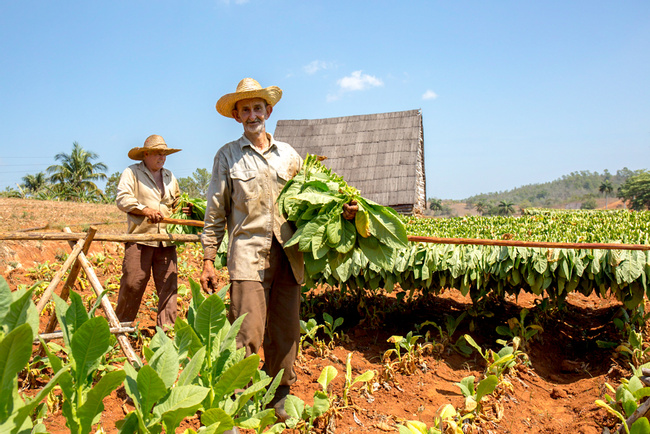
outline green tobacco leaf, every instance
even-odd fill
[[[80,326],[72,337],[71,346],[71,355],[74,360],[75,372],[75,382],[78,384],[83,384],[88,376],[92,368],[99,363],[99,359],[110,349],[110,331],[108,323],[104,317],[95,317],[90,319]]]
[[[312,191],[298,194],[299,195],[294,196],[294,199],[306,202],[313,205],[325,205],[341,199],[335,197],[330,194]]]
[[[359,246],[364,254],[370,262],[383,269],[392,272],[394,260],[394,250],[389,246],[379,243],[375,237],[361,238],[358,238]]]
[[[327,226],[320,226],[316,231],[312,239],[311,245],[312,247],[312,254],[315,259],[319,259],[326,255],[330,249],[327,243],[327,237],[326,230]]]
[[[326,228],[327,242],[331,247],[335,247],[341,242],[342,234],[344,230],[342,222],[343,218],[340,214],[332,218],[332,220],[328,223]]]
[[[646,417],[641,417],[634,422],[630,428],[630,434],[646,434],[650,433],[650,423]]]
[[[321,391],[316,391],[314,394],[314,404],[311,409],[311,417],[314,418],[318,417],[324,414],[328,411],[330,406],[329,401],[329,397],[325,392]]]
[[[156,351],[149,363],[159,376],[167,388],[171,388],[177,379],[179,368],[179,358],[172,341],[168,341]]]
[[[212,408],[207,410],[201,414],[201,420],[202,424],[208,427],[215,424],[219,424],[219,426],[226,429],[230,429],[234,426],[234,422],[232,418],[222,409],[218,408]]]
[[[21,293],[18,291],[12,296],[17,298],[9,305],[9,309],[5,316],[4,320],[2,324],[2,329],[7,333],[13,330],[22,324],[29,323],[34,337],[38,330],[38,321],[39,315],[32,300],[32,297],[35,287],[33,287]]]
[[[370,224],[368,214],[364,209],[360,206],[356,214],[355,219],[355,225],[357,232],[361,237],[366,238],[370,237],[372,235],[370,231]]]
[[[82,299],[80,295],[74,291],[70,291],[69,298],[70,296],[70,307],[66,313],[66,322],[70,328],[70,333],[73,335],[89,318],[89,316]]]
[[[178,386],[173,388],[168,396],[159,404],[155,407],[153,413],[158,416],[161,417],[170,412],[185,408],[191,408],[200,404],[211,389],[194,385],[189,385],[187,386]]]
[[[12,294],[8,284],[3,276],[0,276],[0,325],[4,324],[4,319],[9,311],[9,307],[12,301]]]
[[[304,227],[299,243],[299,251],[306,252],[311,250],[311,244],[314,237],[319,229],[328,223],[330,216],[328,215],[320,215],[307,223]]]
[[[87,394],[86,401],[79,409],[77,413],[83,432],[89,433],[95,420],[104,411],[103,399],[120,386],[124,380],[126,375],[123,369],[106,373],[99,381]]]
[[[301,420],[304,412],[305,405],[304,401],[297,397],[293,395],[288,395],[285,404],[285,410],[289,415],[292,418],[299,420]]]
[[[193,383],[197,378],[199,374],[205,358],[205,347],[201,347],[192,357],[190,361],[181,372],[180,376],[179,376],[177,385],[181,386],[185,385],[189,385]]]
[[[479,382],[476,388],[476,401],[480,403],[482,397],[491,394],[496,388],[498,384],[498,378],[494,375],[490,375]]]
[[[166,394],[168,389],[163,381],[154,369],[149,365],[145,365],[137,372],[137,387],[140,397],[142,413],[146,415],[150,412],[155,403],[159,401]]]
[[[0,419],[5,419],[8,415],[8,411],[10,404],[14,400],[13,388],[14,382],[19,372],[23,370],[28,363],[31,356],[32,348],[32,339],[33,333],[30,324],[23,324],[16,327],[4,337],[0,343]]]
[[[212,357],[214,351],[216,351],[218,346],[216,342],[216,338],[219,332],[226,322],[226,317],[225,306],[222,300],[217,294],[213,294],[204,301],[199,308],[196,316],[194,329],[197,333],[206,347],[206,357]]]
[[[218,381],[213,388],[215,398],[218,400],[228,393],[233,393],[235,389],[247,387],[246,386],[258,368],[260,359],[259,355],[254,354],[230,367],[218,380]]]
[[[342,219],[343,224],[342,228],[341,239],[340,243],[336,246],[336,250],[341,253],[346,253],[350,251],[354,247],[356,240],[356,229],[354,224],[347,220]]]
[[[406,229],[399,217],[388,211],[386,207],[369,205],[365,205],[364,208],[368,213],[369,232],[379,239],[381,243],[388,245],[394,248],[405,248],[408,242]],[[363,199],[358,200],[363,201]]]

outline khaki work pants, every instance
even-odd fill
[[[230,290],[231,301],[229,319],[231,323],[242,314],[247,313],[236,339],[237,347],[246,349],[246,356],[257,353],[262,345],[264,350],[264,371],[273,378],[283,368],[284,372],[280,385],[289,386],[297,380],[294,368],[300,336],[300,307],[301,287],[296,281],[289,262],[282,247],[274,237],[271,250],[266,262],[263,281],[233,281]]]
[[[119,320],[131,322],[136,318],[146,287],[151,275],[153,275],[156,291],[159,299],[158,306],[157,325],[161,327],[165,325],[173,325],[177,312],[177,256],[175,246],[165,247],[155,247],[129,242],[125,246],[125,250],[120,288],[116,310],[116,314]]]

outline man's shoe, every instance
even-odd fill
[[[275,414],[279,422],[285,422],[290,417],[284,408],[287,396],[290,394],[290,386],[279,386],[276,390],[274,397],[268,405],[267,408],[272,408],[275,410]]]

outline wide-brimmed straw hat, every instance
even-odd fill
[[[274,106],[282,97],[282,90],[276,86],[271,86],[263,89],[260,84],[255,80],[251,78],[244,78],[238,84],[235,92],[222,96],[218,101],[216,105],[216,110],[225,117],[233,117],[232,112],[235,108],[237,102],[244,99],[255,98],[263,98],[270,106]]]
[[[149,152],[156,151],[160,152],[164,155],[169,155],[181,151],[181,149],[169,148],[162,137],[159,135],[150,135],[145,141],[143,147],[136,147],[131,149],[128,153],[128,157],[134,160],[144,160],[144,152]]]

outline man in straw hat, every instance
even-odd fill
[[[240,138],[221,147],[214,158],[211,182],[208,191],[204,230],[200,238],[205,252],[201,282],[204,291],[212,292],[218,283],[214,262],[218,248],[228,229],[229,243],[227,265],[231,281],[229,321],[233,321],[242,315],[247,313],[236,339],[238,348],[245,348],[246,356],[256,353],[263,345],[264,353],[264,368],[269,375],[274,377],[282,370],[282,377],[274,398],[269,405],[281,421],[288,419],[284,404],[291,385],[297,380],[294,368],[300,336],[300,308],[301,286],[304,275],[304,261],[297,245],[286,248],[282,247],[293,236],[295,228],[279,213],[276,200],[283,187],[301,168],[302,159],[289,144],[277,141],[266,130],[265,124],[282,95],[282,90],[275,86],[263,88],[253,78],[245,78],[238,85],[234,93],[226,94],[217,101],[216,108],[221,115],[232,118],[243,125],[244,133]],[[345,207],[344,217],[353,219],[357,207]]]
[[[225,95],[218,100],[216,108],[221,115],[232,118],[243,125],[244,133],[240,138],[221,147],[214,158],[211,182],[208,190],[204,229],[201,238],[204,251],[204,259],[201,283],[204,290],[211,292],[218,283],[213,261],[226,229],[230,240],[227,263],[231,282],[229,318],[230,322],[247,313],[236,339],[238,348],[245,348],[247,356],[257,353],[262,345],[264,349],[264,369],[271,377],[283,370],[281,381],[271,405],[281,421],[289,417],[284,408],[284,403],[296,378],[294,367],[300,335],[299,317],[301,284],[304,276],[304,264],[302,255],[295,246],[285,249],[281,247],[293,236],[294,228],[278,211],[276,200],[282,188],[301,168],[302,159],[289,144],[277,141],[266,130],[265,124],[282,95],[282,90],[275,86],[263,88],[253,78],[245,78],[238,85],[235,92]]]
[[[117,189],[116,204],[119,209],[127,213],[128,234],[166,234],[166,224],[160,223],[162,219],[170,216],[181,194],[178,183],[172,172],[164,168],[166,156],[180,151],[180,149],[169,148],[162,137],[158,135],[151,135],[144,141],[144,146],[130,149],[128,157],[141,163],[131,165],[122,173]],[[161,327],[173,325],[177,311],[177,258],[175,245],[168,241],[139,241],[126,243],[123,264],[123,274],[121,280],[116,313],[120,321],[132,321],[136,318],[143,295],[152,272],[159,301],[158,306],[157,325]]]

